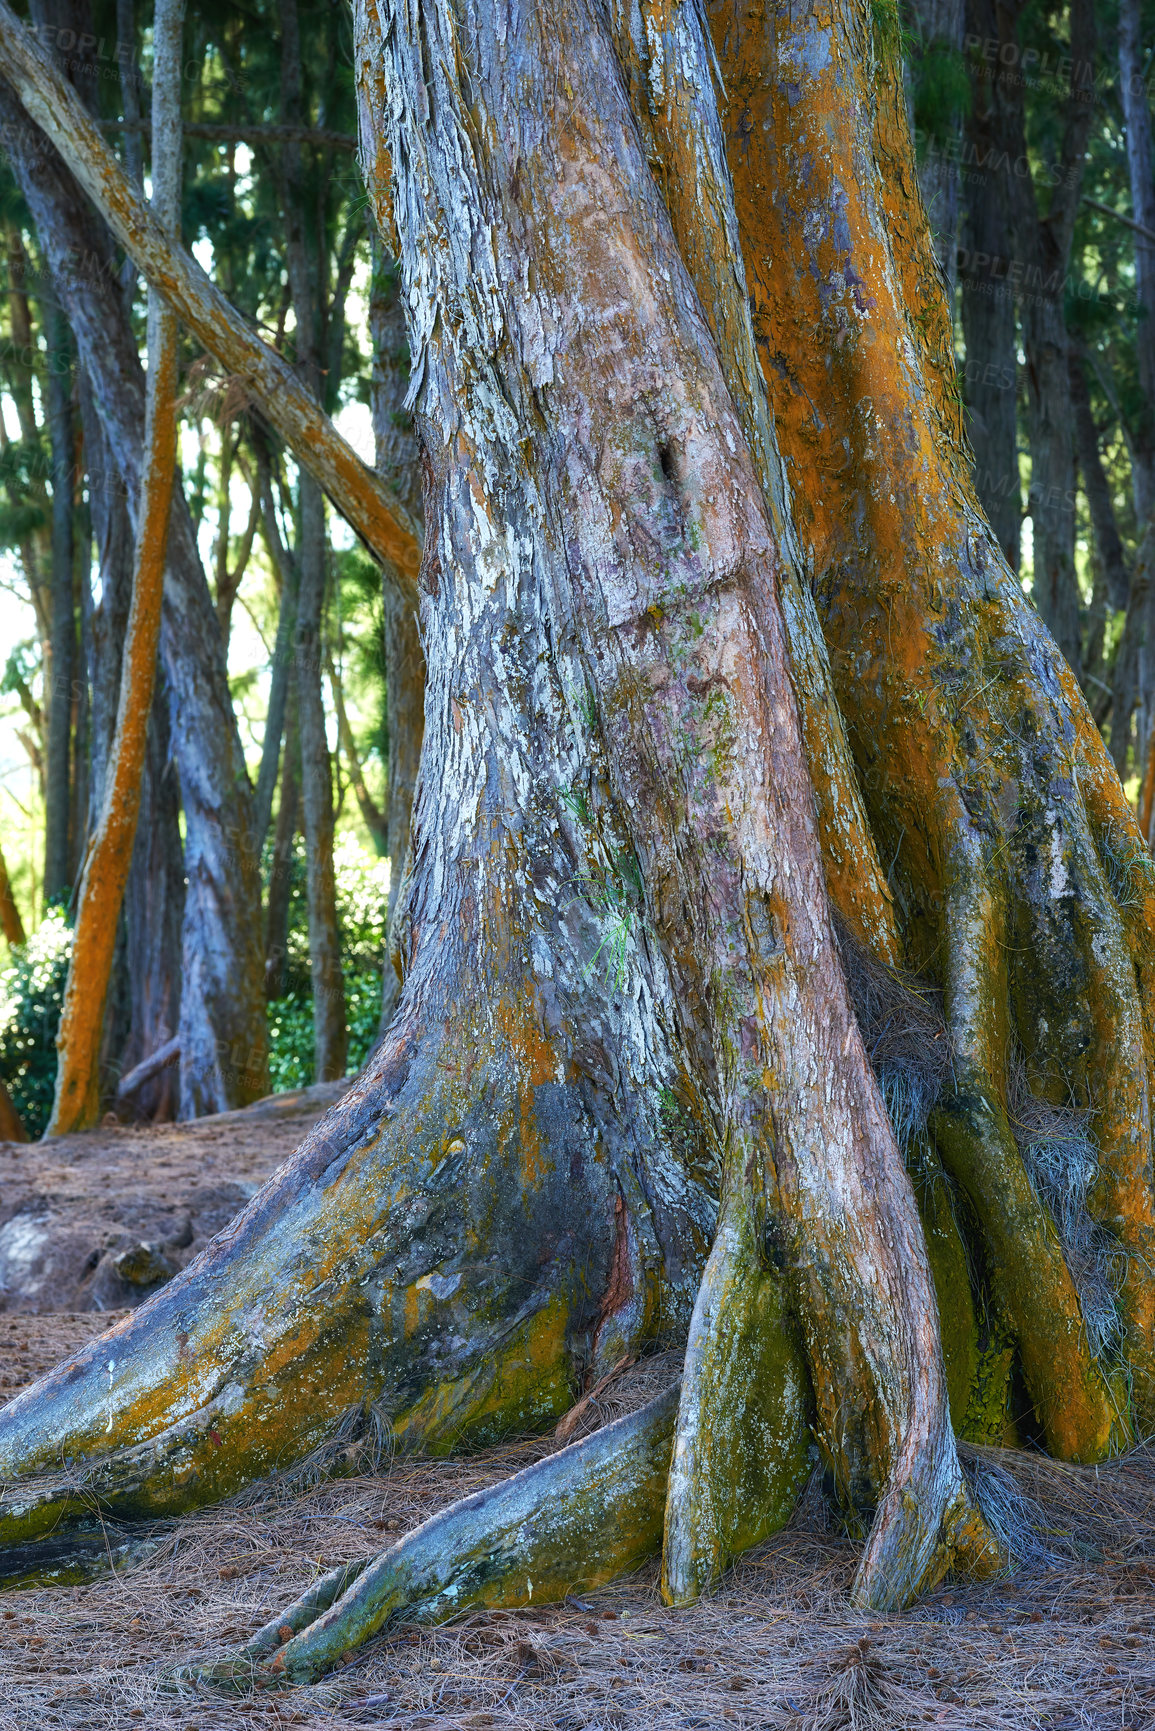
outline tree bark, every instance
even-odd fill
[[[281,774],[281,791],[269,875],[265,925],[265,990],[269,1000],[282,997],[287,989],[288,936],[294,847],[300,819],[300,742],[296,715],[295,678],[291,678],[286,710],[284,758]]]
[[[123,1512],[188,1506],[221,1493],[320,1441],[350,1406],[388,1418],[396,1445],[428,1447],[554,1416],[569,1404],[571,1377],[596,1377],[644,1340],[691,1325],[694,1363],[681,1395],[674,1445],[692,1454],[713,1388],[735,1390],[715,1298],[730,1293],[745,1319],[778,1287],[799,1322],[799,1347],[757,1354],[758,1414],[774,1416],[776,1495],[763,1486],[763,1519],[780,1518],[803,1457],[810,1381],[819,1435],[848,1502],[877,1511],[856,1593],[865,1604],[901,1604],[955,1557],[987,1554],[957,1463],[928,1262],[912,1191],[870,1070],[835,946],[778,597],[784,566],[774,523],[598,5],[361,9],[357,18],[367,162],[393,161],[431,524],[422,582],[422,634],[432,653],[406,920],[407,978],[396,1017],[362,1080],[226,1234],[121,1328],[112,1376],[100,1345],[0,1412],[0,1469],[18,1474],[0,1535],[34,1534],[93,1492]],[[709,1578],[713,1562],[750,1538],[726,1475],[676,1479],[682,1547],[673,1593]],[[719,190],[709,62],[695,11],[665,16],[689,72],[661,134],[672,150],[699,149],[704,183]],[[723,1247],[692,1310],[715,1212],[718,1168],[755,1226],[744,1250],[746,1269]],[[526,1590],[517,1555],[490,1580],[490,1603]],[[50,1473],[62,1450],[87,1463],[65,1484]],[[652,1530],[654,1497],[614,1514]],[[734,1408],[716,1415],[741,1444],[753,1437]],[[777,1242],[785,1275],[749,1246]]]
[[[1121,96],[1135,234],[1135,293],[1145,315],[1137,323],[1136,342],[1139,382],[1145,401],[1141,422],[1133,434],[1133,482],[1137,521],[1144,524],[1155,506],[1155,158],[1148,91],[1144,75],[1144,51],[1141,0],[1120,0],[1118,49]]]
[[[1147,1272],[1155,1229],[1150,1180],[1149,962],[1155,873],[1103,744],[1070,673],[1015,582],[974,500],[953,375],[951,331],[922,211],[907,191],[915,176],[897,63],[892,56],[871,80],[873,21],[865,6],[777,11],[771,31],[759,0],[718,0],[711,11],[727,97],[726,122],[756,334],[784,454],[795,459],[794,517],[816,588],[838,688],[883,857],[892,857],[908,962],[942,979],[954,1077],[931,1122],[937,1147],[973,1210],[993,1282],[992,1301],[1016,1342],[1026,1384],[1051,1451],[1072,1458],[1096,1458],[1127,1433],[1131,1421],[1107,1359],[1097,1362],[1084,1327],[1082,1303],[1051,1211],[1029,1179],[1012,1130],[1007,1031],[1023,1052],[1033,1097],[1058,1103],[1074,1097],[1095,1114],[1098,1179],[1087,1204],[1109,1241],[1129,1247],[1118,1308],[1136,1428],[1145,1429],[1155,1408],[1155,1289]]]
[[[181,1116],[190,1117],[243,1104],[267,1090],[263,964],[259,916],[259,875],[252,845],[250,792],[228,686],[222,644],[186,504],[178,493],[170,521],[161,646],[185,819],[185,894],[181,998]],[[0,105],[8,151],[44,245],[99,412],[116,486],[133,502],[140,488],[145,397],[144,379],[104,230],[92,217],[79,190],[3,84]],[[99,748],[94,737],[94,770],[99,770]]]
[[[99,1115],[99,1055],[118,924],[135,843],[156,670],[178,434],[176,391],[179,360],[177,319],[155,291],[150,291],[148,315],[148,374],[144,430],[144,460],[136,506],[133,582],[122,660],[116,724],[106,776],[103,808],[83,866],[75,931],[57,1038],[58,1062],[54,1101],[46,1136],[59,1136],[95,1123]],[[153,202],[157,218],[169,232],[179,231],[181,178],[180,93],[184,0],[156,0],[153,93]],[[69,623],[71,627],[71,572],[69,568]]]
[[[0,849],[0,930],[10,946],[23,944],[27,939],[20,914],[12,892],[10,879],[2,849]]]
[[[962,251],[960,260],[961,312],[966,357],[963,386],[967,409],[967,432],[974,455],[974,488],[1011,570],[1019,569],[1022,502],[1017,441],[1017,342],[1014,286],[1015,249],[1009,178],[1014,169],[1006,140],[1007,72],[984,61],[971,60],[971,107],[965,122],[966,165]],[[998,7],[994,0],[967,0],[966,33],[983,41],[998,41]]]
[[[278,622],[270,674],[270,688],[262,753],[254,799],[257,853],[262,852],[269,825],[277,781],[290,685],[292,680],[293,643],[295,634],[298,580],[295,561],[282,541],[272,494],[270,465],[263,444],[258,444],[258,485],[262,532],[279,588]]]
[[[332,780],[323,697],[322,634],[329,565],[323,490],[311,474],[301,471],[298,484],[297,597],[294,660],[301,771],[301,799],[306,845],[308,932],[313,1005],[314,1080],[327,1081],[344,1076],[347,1056],[347,1030],[334,871],[334,824]],[[300,144],[287,141],[281,159],[282,205],[286,238],[286,260],[296,322],[295,346],[298,371],[307,389],[320,401],[322,388],[321,337],[324,314],[320,241],[312,224]],[[301,52],[296,0],[281,0],[281,115],[285,125],[299,125],[303,118]]]
[[[73,594],[73,483],[72,372],[68,330],[60,306],[52,306],[49,316],[47,403],[52,457],[52,600],[51,685],[48,695],[47,782],[44,892],[45,906],[67,899],[70,893],[71,737],[75,671],[76,627]]]
[[[398,571],[410,596],[420,557],[418,541],[398,502],[389,498],[285,362],[247,326],[188,253],[170,239],[129,184],[95,124],[15,14],[0,0],[0,67],[29,116],[53,144],[143,275],[163,294],[180,319],[231,374],[239,376],[246,391],[374,553]]]
[[[415,609],[400,593],[396,585],[385,584],[383,595],[383,651],[385,671],[388,747],[386,816],[387,828],[386,850],[390,861],[389,956],[384,970],[381,1026],[384,1031],[394,1013],[400,993],[401,937],[397,916],[409,854],[410,829],[424,727],[425,664]],[[372,406],[377,470],[405,503],[415,521],[422,522],[420,463],[410,410],[406,406],[410,374],[407,338],[397,267],[387,267],[380,251],[389,245],[388,236],[380,236],[369,309],[373,354]]]

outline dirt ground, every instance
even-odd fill
[[[1155,1456],[1142,1452],[1095,1473],[987,1450],[971,1464],[1017,1520],[1029,1556],[1013,1577],[982,1585],[948,1583],[903,1617],[860,1616],[848,1604],[857,1548],[835,1530],[815,1483],[790,1529],[746,1557],[713,1598],[688,1611],[661,1607],[653,1571],[598,1592],[524,1612],[476,1614],[438,1630],[392,1627],[324,1684],[241,1697],[173,1681],[169,1669],[240,1642],[333,1564],[380,1549],[443,1505],[529,1463],[555,1444],[538,1438],[451,1462],[395,1461],[387,1471],[310,1486],[267,1486],[235,1505],[147,1529],[150,1550],[127,1561],[110,1529],[108,1562],[92,1575],[0,1591],[0,1730],[248,1731],[248,1727],[377,1727],[384,1731],[472,1731],[480,1727],[601,1731],[624,1728],[844,1731],[939,1725],[958,1731],[1155,1727]],[[0,1148],[0,1218],[30,1217],[26,1206],[9,1209],[11,1184],[64,1234],[130,1232],[114,1213],[136,1203],[184,1211],[197,1189],[255,1183],[291,1150],[322,1104],[317,1098],[195,1125],[137,1132],[110,1129],[41,1150]],[[26,1295],[0,1315],[0,1401],[111,1320],[107,1312],[32,1309]],[[669,1356],[631,1370],[588,1417],[595,1424],[646,1398],[678,1368]],[[68,1291],[75,1267],[63,1256],[45,1274],[41,1294]]]

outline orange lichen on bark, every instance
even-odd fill
[[[178,327],[174,314],[158,310],[151,321],[145,463],[138,506],[132,599],[126,629],[116,727],[109,759],[104,806],[83,866],[75,933],[57,1038],[58,1067],[53,1108],[46,1135],[59,1136],[94,1124],[99,1112],[99,1051],[118,922],[135,840],[160,630],[170,508],[177,456]]]
[[[790,480],[795,520],[875,831],[902,884],[907,958],[941,975],[954,1045],[960,1116],[943,1149],[1000,1248],[1003,1288],[1054,1449],[1088,1459],[1128,1428],[1081,1332],[1078,1302],[1047,1210],[1026,1178],[1007,1116],[1009,1056],[1022,1044],[1033,1090],[1064,1101],[1066,1083],[1095,1115],[1101,1174],[1088,1202],[1127,1254],[1121,1305],[1140,1412],[1152,1413],[1154,1286],[1152,1281],[1150,916],[1155,875],[1136,859],[1141,840],[1081,694],[1004,563],[972,491],[948,318],[920,197],[897,58],[878,38],[875,12],[853,0],[789,8],[764,0],[714,0],[710,12],[727,95],[724,117],[758,351]],[[1071,994],[1085,996],[1090,1039],[1072,1024]],[[1121,851],[1135,887],[1117,895],[1111,880]],[[1028,1243],[1048,1248],[1049,1284],[1032,1267]],[[1078,893],[1066,902],[1048,889],[1054,879]]]

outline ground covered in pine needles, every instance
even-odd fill
[[[971,1452],[967,1467],[1017,1543],[1023,1561],[1009,1578],[976,1587],[950,1582],[906,1616],[859,1616],[847,1604],[858,1548],[838,1532],[815,1481],[789,1530],[745,1557],[714,1597],[690,1610],[667,1611],[658,1601],[655,1569],[608,1589],[528,1611],[474,1614],[440,1630],[394,1627],[318,1686],[233,1696],[171,1681],[171,1669],[240,1642],[332,1565],[380,1549],[445,1504],[527,1464],[558,1444],[539,1437],[452,1462],[352,1463],[354,1477],[296,1476],[224,1508],[151,1528],[131,1552],[110,1528],[108,1560],[87,1578],[63,1578],[0,1590],[0,1731],[244,1731],[260,1727],[378,1727],[382,1731],[471,1731],[482,1727],[576,1731],[631,1727],[739,1731],[896,1731],[929,1724],[967,1731],[1155,1729],[1155,1452],[1142,1451],[1098,1471],[1066,1468],[1028,1453]],[[0,1314],[0,1400],[113,1319],[109,1315],[21,1314]],[[575,1436],[650,1398],[678,1369],[668,1355],[626,1370],[581,1416]]]

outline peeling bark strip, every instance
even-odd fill
[[[375,554],[395,568],[411,597],[420,557],[419,541],[401,504],[390,497],[314,401],[290,366],[248,327],[191,256],[173,241],[126,179],[97,125],[14,12],[0,0],[0,70],[14,87],[29,116],[51,140],[141,272],[173,308],[178,317],[231,374],[238,376],[271,424]]]
[[[58,1063],[53,1109],[45,1135],[56,1136],[93,1125],[99,1116],[99,1051],[118,923],[135,842],[161,624],[170,512],[176,467],[179,419],[177,411],[178,329],[176,318],[154,291],[150,291],[148,313],[148,369],[144,439],[144,466],[137,505],[132,596],[126,630],[116,724],[106,781],[103,809],[83,867],[75,932],[57,1037]],[[184,0],[157,0],[154,23],[155,59],[153,81],[153,197],[156,219],[170,233],[179,231],[181,170],[180,93]]]

